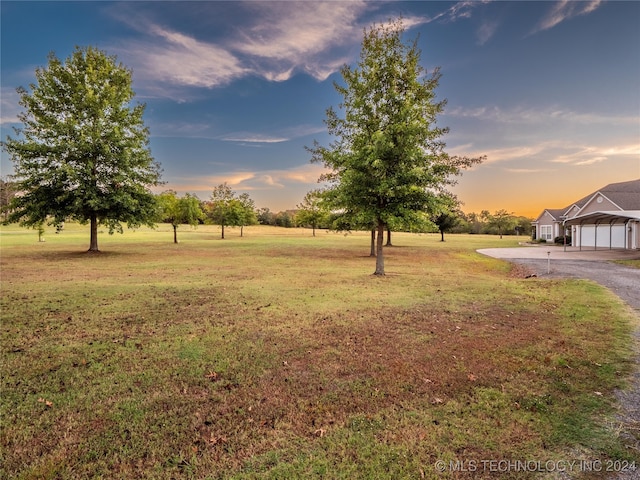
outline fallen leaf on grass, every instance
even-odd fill
[[[473,374],[468,374],[468,376],[467,376],[469,381],[474,381],[478,378]]]
[[[213,435],[212,434],[209,440],[209,443],[213,444],[213,445],[225,443],[227,442],[227,440],[225,436],[217,437]]]
[[[210,373],[206,375],[206,378],[210,379],[211,381],[215,381],[218,379],[218,375],[216,372],[210,371]]]
[[[43,398],[39,398],[38,401],[38,402],[43,403],[48,407],[52,407],[53,403],[52,402],[47,400]]]

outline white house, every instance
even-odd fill
[[[553,242],[556,237],[563,236],[566,228],[566,234],[571,237],[572,245],[581,248],[609,248],[640,249],[640,179],[630,181],[610,184],[562,209],[545,209],[533,223],[537,238],[542,238],[549,242]]]

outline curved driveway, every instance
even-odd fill
[[[610,289],[636,311],[640,321],[640,269],[610,262],[614,260],[627,259],[640,259],[640,251],[604,250],[578,250],[571,247],[543,246],[479,249],[479,253],[496,258],[507,260],[514,263],[525,265],[539,277],[558,278],[578,278],[589,279]],[[640,450],[639,438],[640,414],[640,368],[635,369],[627,389],[615,392],[620,408],[617,417],[622,435],[626,437],[636,450]],[[630,480],[638,478],[638,470],[631,472],[619,472],[608,477],[612,480]],[[638,365],[640,365],[640,322],[636,322],[634,333]]]
[[[496,258],[508,260],[515,263],[527,265],[538,277],[565,278],[582,278],[591,280],[608,288],[640,313],[640,269],[626,266],[611,262],[611,260],[626,259],[640,259],[640,251],[618,250],[578,250],[569,246],[565,251],[564,247],[552,246],[533,246],[534,247],[499,248],[479,249],[479,253]]]

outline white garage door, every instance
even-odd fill
[[[581,229],[581,243],[583,247],[592,247],[597,246],[598,248],[603,247],[610,248],[625,248],[625,225],[612,225],[605,224],[603,225],[584,225]]]

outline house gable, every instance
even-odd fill
[[[583,202],[579,211],[571,216],[582,215],[597,211],[625,211],[640,210],[640,179],[638,180],[610,184],[604,187],[580,201]]]
[[[580,210],[579,213],[581,215],[597,211],[614,211],[623,210],[613,202],[605,195],[598,190],[591,198]]]
[[[621,209],[627,211],[640,210],[640,179],[631,181],[607,185],[599,191]]]
[[[577,204],[573,204],[566,210],[565,215],[566,218],[570,218],[576,216],[580,209],[580,208]]]
[[[560,215],[562,211],[561,209],[545,209],[533,223],[541,224],[546,225],[550,225],[561,220]]]

